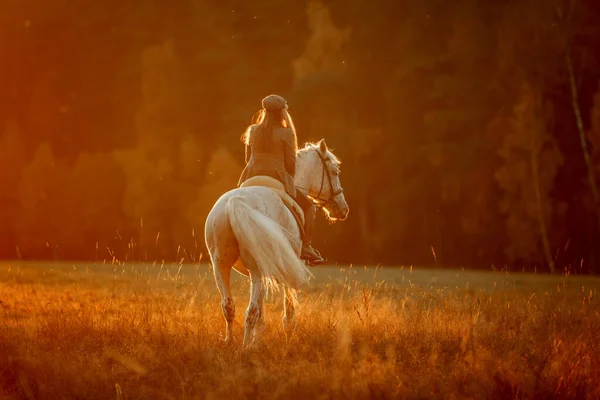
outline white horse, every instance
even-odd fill
[[[282,285],[284,293],[284,311],[283,324],[286,332],[293,328],[295,307],[297,303],[297,291],[301,285],[307,283],[312,274],[299,257],[301,249],[301,233],[295,218],[275,190],[264,186],[239,187],[227,192],[219,198],[208,215],[205,225],[205,238],[211,261],[215,280],[220,293],[222,310],[226,323],[226,342],[232,341],[235,307],[230,288],[230,276],[232,268],[251,279],[251,297],[245,316],[243,345],[256,341],[265,326],[263,302],[267,288],[278,290],[278,284]],[[349,211],[339,179],[340,161],[327,149],[326,141],[322,140],[316,144],[308,144],[297,152],[295,184],[298,189],[306,191],[326,212],[329,220],[345,220]]]

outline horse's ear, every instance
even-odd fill
[[[324,155],[327,151],[327,145],[325,141],[325,139],[321,139],[319,143],[319,146],[320,150]]]

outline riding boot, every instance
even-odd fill
[[[314,265],[321,264],[325,261],[323,259],[317,250],[313,248],[311,244],[313,235],[316,216],[316,207],[312,205],[305,210],[305,224],[304,228],[305,234],[303,242],[301,257],[302,259],[306,260],[309,265]]]

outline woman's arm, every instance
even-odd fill
[[[288,130],[286,129],[287,132],[283,139],[283,143],[284,161],[286,171],[292,176],[295,176],[296,164],[297,142],[296,137],[294,133],[291,129]]]
[[[250,159],[251,153],[251,149],[250,145],[246,144],[245,147],[245,162],[247,165]]]

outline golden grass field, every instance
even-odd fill
[[[220,299],[208,265],[143,265],[35,264],[19,263],[0,263],[0,399],[83,399],[360,398],[451,398],[496,399],[536,398],[600,399],[600,325],[597,278],[534,275],[437,269],[321,267],[313,269],[317,278],[300,295],[296,331],[287,338],[282,329],[282,293],[269,294],[266,305],[267,330],[257,348],[241,351],[244,312],[249,300],[249,281],[234,273],[233,291],[236,303],[236,343],[228,347],[222,342],[226,326],[220,310]]]

